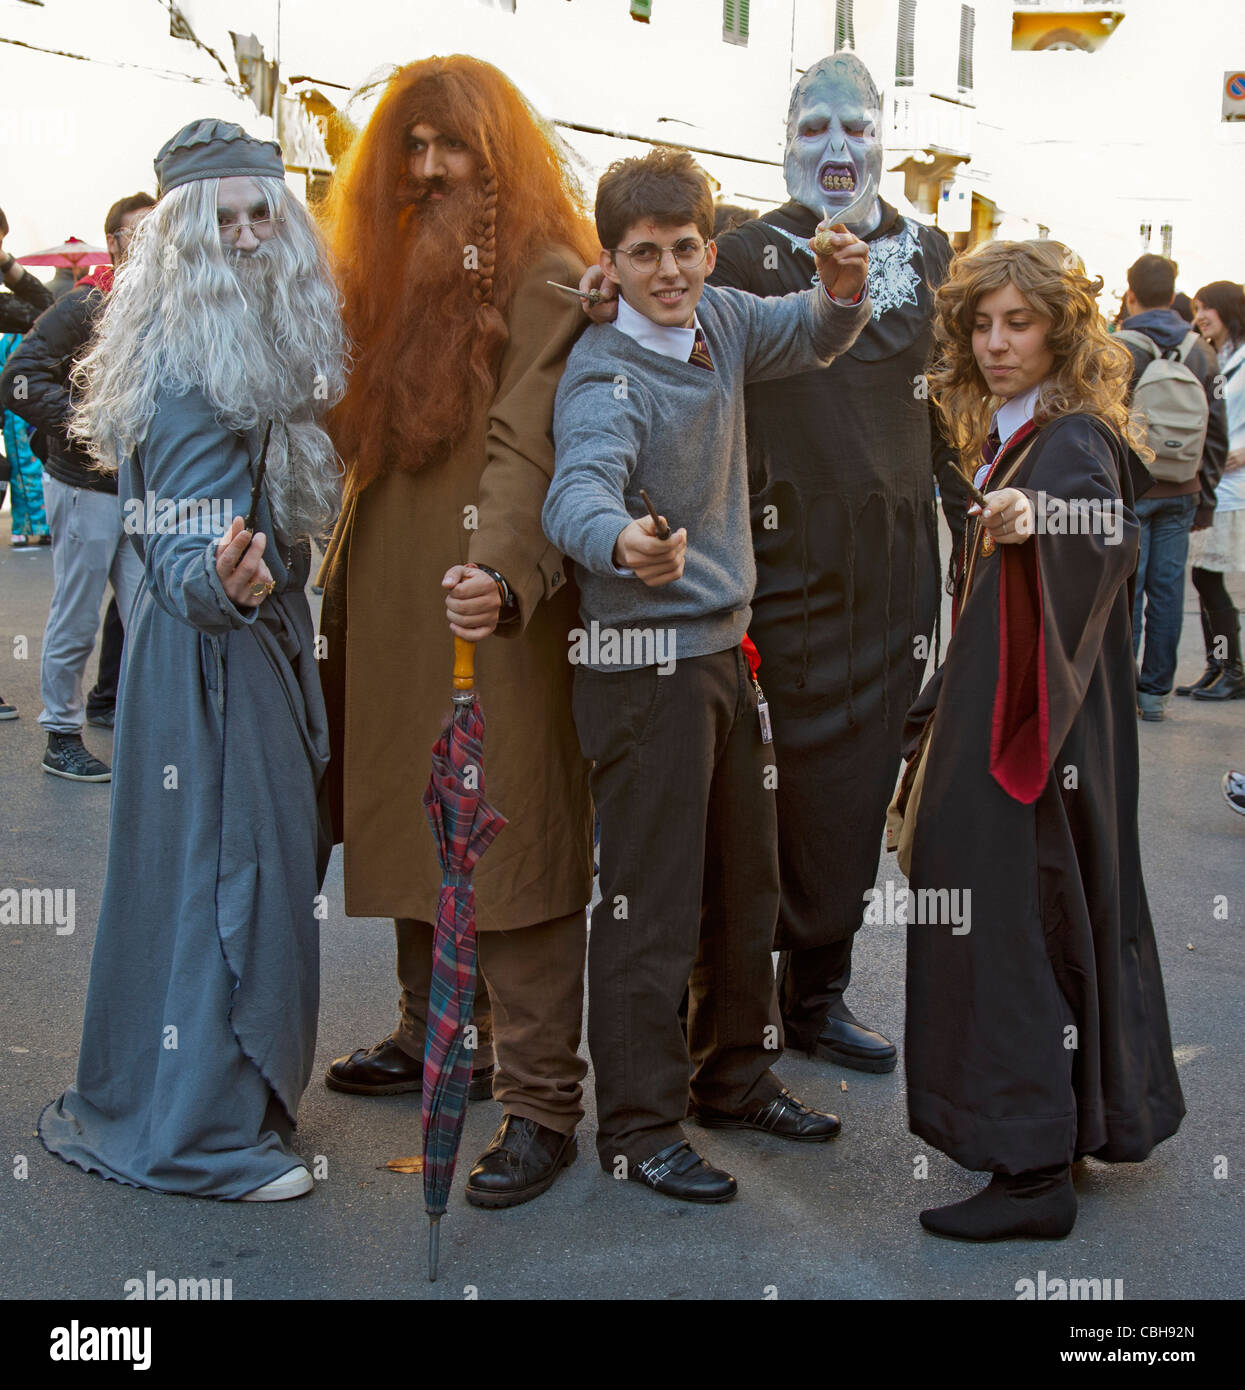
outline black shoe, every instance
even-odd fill
[[[886,1073],[894,1070],[897,1063],[897,1051],[896,1046],[878,1032],[856,1022],[829,1016],[816,1043],[816,1055],[851,1069],[874,1073]]]
[[[662,1194],[686,1201],[705,1204],[719,1204],[733,1199],[737,1191],[736,1180],[723,1170],[713,1167],[696,1152],[685,1139],[665,1148],[638,1165],[629,1165],[628,1179],[643,1183]]]
[[[19,714],[16,706],[8,703],[0,697],[0,720],[10,720],[18,718]]]
[[[780,1137],[803,1142],[823,1142],[838,1136],[842,1125],[834,1114],[812,1110],[784,1088],[776,1097],[744,1115],[736,1115],[693,1105],[690,1114],[702,1127],[722,1129],[750,1129],[774,1134]]]
[[[1245,671],[1240,662],[1226,661],[1217,679],[1208,685],[1193,691],[1193,698],[1200,700],[1228,700],[1245,697]]]
[[[335,1059],[325,1074],[325,1083],[329,1088],[346,1093],[365,1095],[394,1095],[420,1091],[422,1087],[422,1059],[414,1059],[402,1050],[391,1036],[372,1046]],[[490,1065],[472,1073],[468,1094],[469,1101],[491,1099],[494,1067]]]
[[[968,1200],[920,1212],[920,1223],[928,1232],[948,1238],[975,1241],[985,1241],[1020,1238],[1063,1239],[1072,1231],[1077,1213],[1077,1203],[1069,1166],[1056,1167],[1013,1176],[995,1174],[986,1188]]]
[[[476,1207],[495,1209],[512,1207],[534,1199],[550,1187],[560,1171],[574,1161],[578,1152],[575,1134],[565,1135],[525,1117],[507,1114],[487,1148],[470,1171],[465,1191],[467,1202]]]
[[[115,707],[109,707],[94,711],[88,711],[86,717],[86,723],[95,727],[113,728],[115,724]]]
[[[49,732],[47,746],[41,765],[44,771],[52,775],[75,781],[100,783],[111,781],[111,771],[107,764],[90,754],[84,745],[80,734]]]
[[[1222,663],[1212,658],[1208,658],[1208,664],[1201,677],[1192,684],[1176,687],[1175,695],[1185,697],[1190,696],[1201,690],[1205,689],[1215,682],[1222,672]]]

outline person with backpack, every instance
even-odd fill
[[[1245,571],[1245,288],[1231,281],[1217,281],[1200,288],[1195,298],[1195,324],[1218,355],[1218,379],[1227,417],[1228,453],[1216,492],[1217,507],[1190,546],[1191,577],[1198,594],[1208,665],[1201,678],[1190,686],[1178,687],[1176,693],[1204,700],[1245,698],[1245,671],[1242,667],[1238,612],[1225,587],[1225,573]]]
[[[1127,271],[1126,316],[1116,337],[1133,355],[1132,411],[1156,457],[1148,466],[1156,483],[1134,507],[1141,531],[1133,617],[1134,654],[1140,653],[1144,625],[1145,647],[1138,678],[1137,712],[1144,721],[1162,721],[1173,684],[1183,617],[1184,576],[1192,529],[1208,526],[1227,451],[1227,429],[1224,402],[1215,395],[1217,365],[1212,352],[1173,307],[1177,266],[1165,257],[1145,253]]]

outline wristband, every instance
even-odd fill
[[[487,566],[472,561],[470,566],[487,575],[493,579],[498,589],[503,609],[514,609],[518,606],[516,597],[507,582],[501,574]]]

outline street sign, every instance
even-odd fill
[[[1245,70],[1224,73],[1224,85],[1222,103],[1222,119],[1226,121],[1245,120]]]

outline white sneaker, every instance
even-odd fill
[[[299,1197],[311,1191],[314,1185],[311,1174],[305,1167],[300,1165],[278,1178],[242,1196],[237,1200],[246,1201],[279,1201]]]

